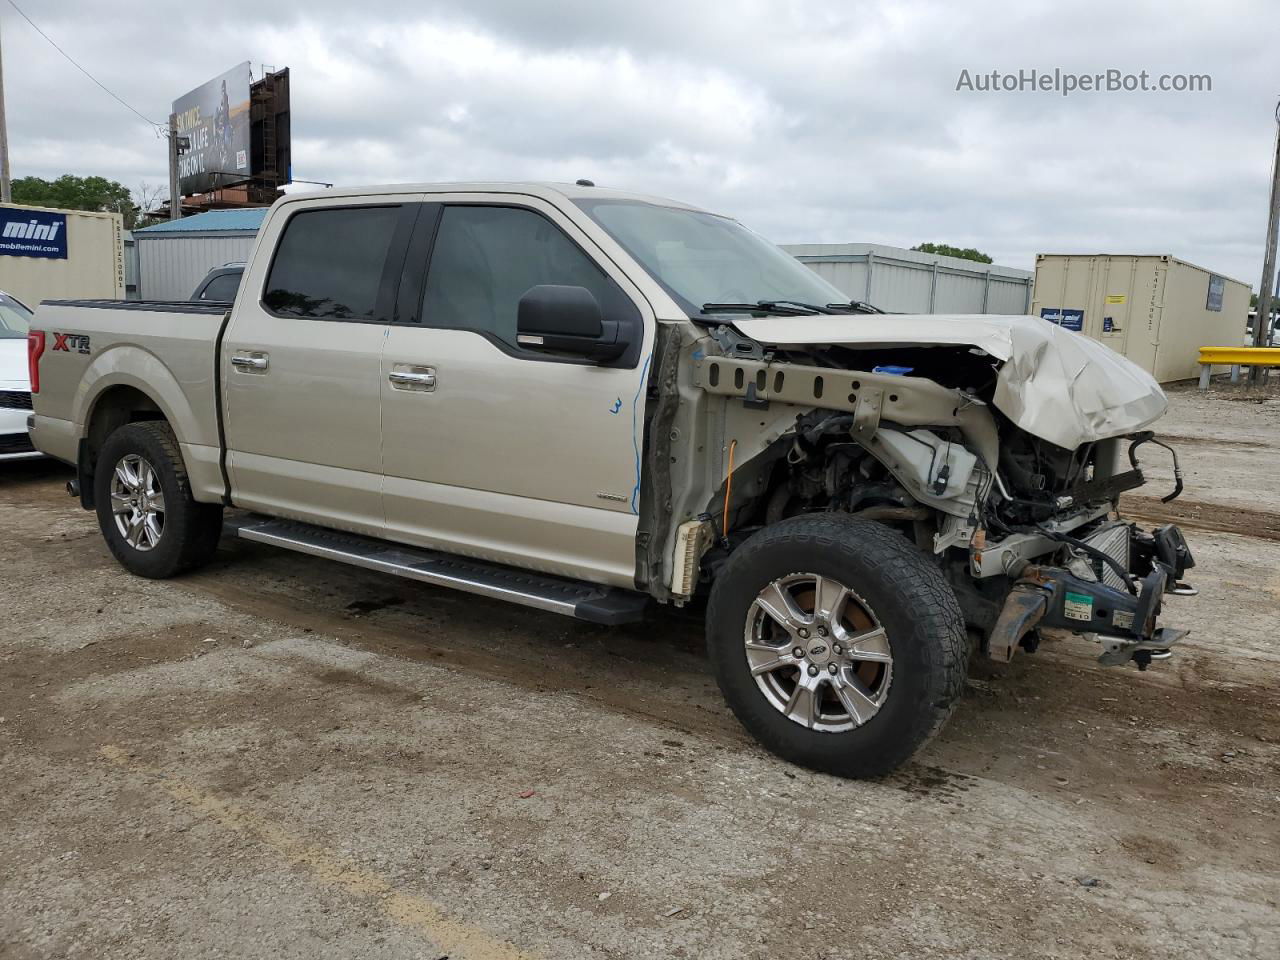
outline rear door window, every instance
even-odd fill
[[[384,270],[401,212],[400,206],[367,206],[303,211],[290,217],[275,253],[262,301],[276,315],[335,320],[387,320],[377,315]]]

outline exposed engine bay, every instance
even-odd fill
[[[891,525],[937,558],[990,657],[1006,661],[1019,646],[1033,650],[1044,627],[1094,635],[1104,644],[1103,663],[1147,662],[1164,655],[1182,633],[1155,626],[1162,595],[1192,592],[1180,577],[1194,563],[1182,535],[1172,526],[1147,534],[1116,516],[1118,496],[1145,483],[1137,452],[1145,444],[1164,447],[1173,458],[1177,497],[1182,484],[1175,453],[1145,428],[1164,410],[1163,394],[1151,379],[1098,344],[1082,348],[1090,375],[1119,389],[1085,391],[1080,376],[1059,376],[1065,359],[1054,355],[1053,374],[1036,380],[1036,368],[1015,350],[1004,358],[975,343],[846,345],[831,322],[858,318],[798,318],[745,321],[711,331],[715,347],[694,352],[694,384],[726,401],[724,434],[729,454],[724,485],[711,497],[701,516],[722,552],[760,527],[800,514],[836,511]],[[742,336],[744,330],[791,333],[807,322],[832,338],[826,343],[775,343]],[[1047,324],[1032,317],[999,318],[1013,344],[1035,340]],[[1041,360],[1060,345],[1051,341],[1065,336],[1068,355],[1083,338],[1057,331],[1040,338]],[[1050,410],[1056,413],[1052,430],[1034,431]],[[1121,361],[1123,376],[1107,377],[1107,361]],[[757,414],[766,436],[745,435]],[[877,319],[876,329],[907,319],[895,317]],[[1079,436],[1082,442],[1068,448],[1055,440]],[[1022,379],[1011,377],[1010,367],[1021,365]]]

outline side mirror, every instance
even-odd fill
[[[584,287],[546,284],[532,287],[520,298],[517,311],[517,342],[524,348],[580,356],[603,362],[615,359],[624,353],[629,344],[621,334],[617,322],[604,319],[601,308],[594,295]]]

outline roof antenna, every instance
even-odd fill
[[[585,178],[581,178],[575,181],[576,185],[584,187],[594,187],[595,183],[591,180]]]

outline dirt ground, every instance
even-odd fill
[[[724,708],[708,671],[695,612],[666,611],[640,626],[611,630],[243,543],[225,541],[213,566],[172,582],[133,579],[109,558],[93,519],[64,495],[65,468],[45,463],[0,467],[0,611],[0,957],[9,958],[553,958],[614,957],[755,958],[1010,957],[1277,958],[1280,946],[1280,397],[1253,402],[1223,387],[1207,396],[1176,390],[1163,430],[1177,437],[1189,488],[1181,501],[1160,505],[1170,473],[1157,449],[1145,457],[1156,480],[1127,504],[1135,512],[1187,522],[1200,597],[1169,600],[1166,621],[1194,631],[1174,659],[1144,672],[1095,665],[1096,648],[1081,639],[1048,644],[1004,667],[976,661],[967,695],[945,732],[902,772],[880,782],[845,782],[788,766],[755,747]]]

